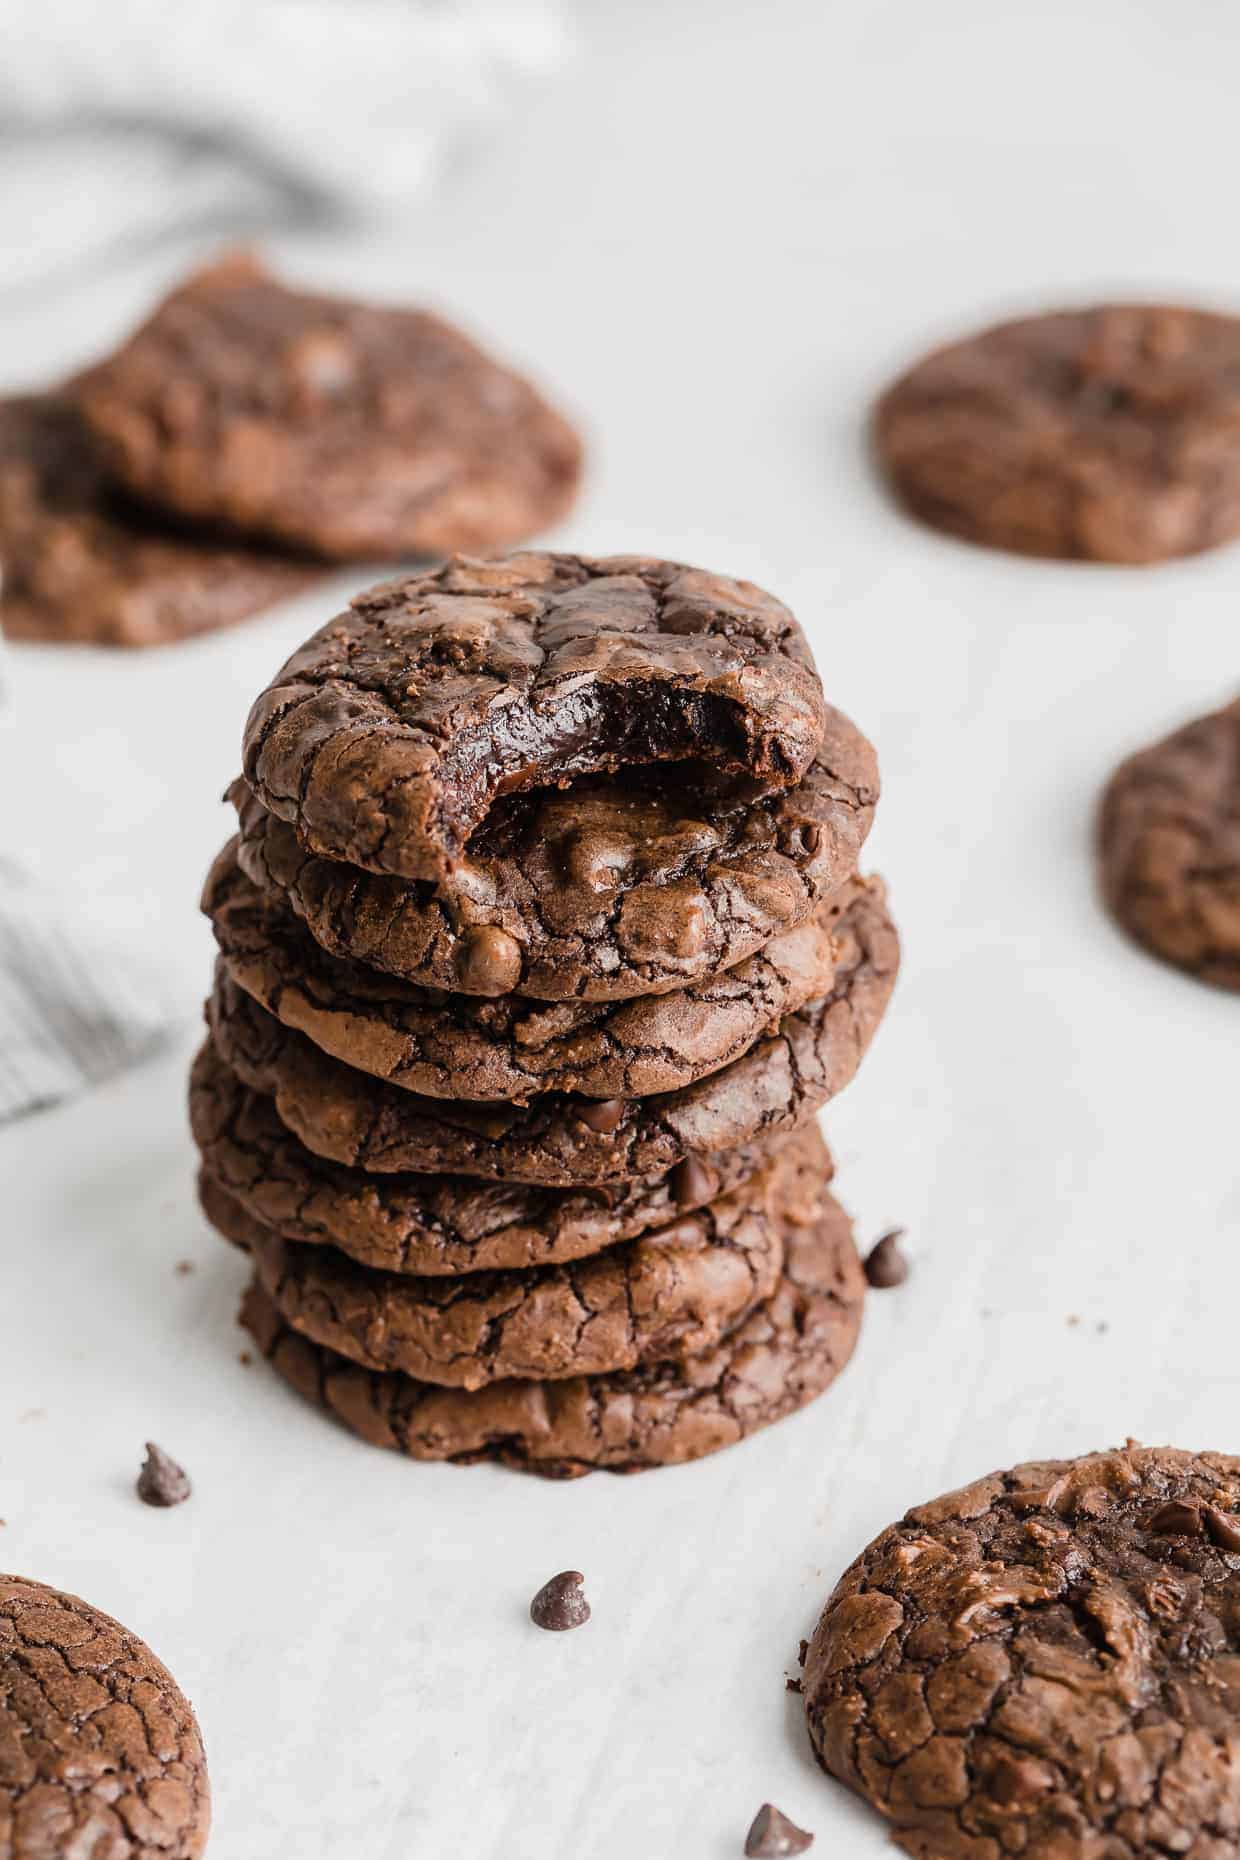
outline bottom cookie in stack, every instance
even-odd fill
[[[374,1177],[310,1154],[280,1124],[270,1101],[239,1083],[209,1044],[195,1066],[192,1121],[203,1157],[202,1200],[211,1223],[251,1254],[256,1272],[241,1318],[284,1379],[365,1438],[418,1459],[466,1462],[489,1458],[548,1476],[573,1477],[597,1467],[625,1471],[691,1460],[733,1443],[806,1404],[827,1387],[850,1357],[859,1327],[865,1285],[847,1217],[827,1192],[831,1161],[815,1125],[746,1152],[730,1167],[673,1172],[678,1177],[563,1191],[414,1175]],[[540,1258],[554,1262],[497,1271],[491,1261]],[[541,1255],[529,1243],[540,1228],[549,1238]],[[375,1269],[378,1258],[399,1262],[398,1270]]]

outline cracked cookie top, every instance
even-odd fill
[[[359,1266],[332,1249],[302,1246],[255,1222],[207,1176],[201,1186],[203,1206],[216,1228],[251,1254],[259,1283],[291,1329],[369,1369],[393,1370],[440,1385],[474,1390],[504,1379],[543,1379],[607,1373],[703,1353],[713,1347],[773,1291],[782,1270],[787,1230],[819,1219],[829,1165],[823,1141],[813,1126],[790,1137],[742,1187],[652,1233],[579,1262],[520,1272],[425,1278],[386,1274]]]
[[[874,1541],[843,1576],[818,1623],[805,1660],[803,1690],[811,1738],[824,1765],[888,1816],[898,1844],[921,1860],[1146,1860],[1155,1853],[1227,1860],[1240,1851],[1240,1458],[1129,1445],[1123,1450],[1018,1466],[916,1509]]]
[[[403,1375],[364,1370],[287,1327],[261,1286],[252,1284],[242,1308],[242,1320],[279,1373],[305,1397],[324,1407],[365,1440],[417,1459],[456,1462],[496,1459],[518,1470],[567,1479],[599,1469],[621,1472],[690,1461],[730,1446],[799,1409],[822,1393],[848,1363],[860,1328],[865,1286],[847,1215],[828,1193],[817,1223],[788,1230],[783,1273],[774,1293],[713,1349],[695,1357],[611,1374],[546,1381],[505,1381],[474,1391],[438,1387]]]
[[[1193,722],[1126,761],[1110,780],[1101,805],[1098,834],[1099,871],[1104,895],[1118,922],[1139,942],[1160,957],[1218,986],[1240,990],[1240,701]]]
[[[933,527],[985,544],[1031,555],[1140,564],[1191,554],[1240,535],[1240,319],[1189,309],[1136,304],[1041,315],[1004,324],[932,353],[896,382],[879,403],[875,421],[878,451],[895,490],[910,510]]]
[[[244,775],[252,792],[313,852],[376,872],[437,882],[459,872],[470,841],[500,797],[636,766],[687,762],[773,790],[792,786],[806,774],[823,740],[827,712],[808,644],[788,608],[755,586],[649,558],[526,554],[489,562],[459,559],[369,590],[293,655],[252,708],[243,736]]]
[[[581,444],[576,434],[530,385],[438,316],[423,311],[372,305],[291,289],[240,255],[197,272],[169,296],[119,350],[76,380],[75,398],[118,482],[155,507],[334,558],[388,559],[510,547],[562,517],[572,503],[581,472]]]
[[[46,395],[0,400],[0,627],[11,638],[51,642],[142,647],[164,644],[236,622],[307,586],[321,571],[294,558],[168,528],[119,499],[105,477],[81,420],[66,397]]]
[[[524,1103],[537,1094],[559,1090],[603,1099],[668,1092],[731,1063],[785,1015],[832,991],[843,945],[834,934],[836,922],[861,891],[855,879],[804,923],[772,940],[733,969],[672,992],[629,1001],[544,1003],[515,995],[492,1000],[421,988],[325,953],[278,896],[260,892],[239,867],[233,841],[218,855],[202,900],[230,975],[282,1022],[347,1064],[410,1091],[441,1098]]]
[[[18,1576],[0,1576],[0,1851],[11,1860],[48,1860],[54,1855],[107,1856],[107,1860],[197,1860],[205,1849],[210,1821],[210,1800],[203,1746],[193,1711],[170,1674],[138,1637],[80,1599]]]
[[[708,768],[655,765],[515,794],[494,804],[453,875],[434,884],[374,873],[315,854],[301,844],[293,826],[266,810],[241,779],[228,791],[239,815],[239,863],[258,886],[282,894],[324,948],[415,983],[488,998],[511,993],[546,999],[621,999],[668,991],[735,965],[772,937],[797,924],[854,870],[872,820],[880,786],[873,749],[842,714],[827,707],[824,739],[804,779],[790,790],[751,793]]]

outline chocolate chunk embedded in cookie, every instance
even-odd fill
[[[1098,834],[1099,869],[1103,893],[1118,922],[1151,952],[1222,988],[1240,989],[1240,703],[1239,699],[1223,709],[1195,721],[1125,762],[1110,780],[1101,805]]]
[[[281,1119],[309,1148],[334,1161],[377,1172],[448,1172],[559,1186],[612,1182],[668,1171],[687,1158],[705,1156],[796,1128],[850,1081],[880,1021],[896,981],[900,946],[878,880],[859,881],[856,897],[837,923],[838,958],[832,992],[785,1018],[732,1064],[679,1090],[636,1099],[594,1100],[548,1092],[523,1105],[436,1099],[410,1092],[347,1067],[274,1018],[219,968],[208,1012],[216,1048],[245,1085],[273,1099]]]
[[[1202,551],[1240,535],[1240,319],[1191,309],[1124,305],[1038,316],[1004,324],[934,352],[895,383],[878,404],[876,446],[891,483],[909,510],[932,526],[969,540],[1031,555],[1143,564]]]
[[[230,976],[280,1020],[344,1063],[408,1090],[441,1098],[521,1103],[550,1090],[604,1099],[674,1091],[734,1061],[784,1016],[831,992],[846,939],[835,938],[835,921],[856,892],[856,883],[819,907],[815,917],[771,940],[735,968],[669,993],[629,1001],[542,1003],[518,996],[490,999],[421,988],[325,953],[278,895],[259,891],[237,864],[235,840],[216,858],[202,899]]]
[[[154,506],[336,558],[392,558],[511,546],[560,518],[572,504],[581,471],[581,445],[574,431],[525,380],[494,361],[451,324],[423,311],[374,306],[289,289],[251,260],[237,257],[206,268],[179,287],[122,347],[76,382],[76,402],[105,451],[110,471],[133,492]]]
[[[41,642],[143,647],[170,643],[237,622],[308,586],[320,571],[286,556],[176,530],[121,502],[106,480],[88,433],[66,398],[48,395],[0,400],[0,627],[9,638]]]
[[[1020,1466],[911,1511],[867,1548],[838,1583],[809,1645],[802,1690],[813,1744],[825,1766],[887,1816],[898,1845],[921,1860],[992,1860],[1017,1852],[1031,1860],[1140,1860],[1171,1853],[1223,1860],[1240,1846],[1240,1458],[1129,1446],[1125,1450]]]
[[[316,1156],[283,1125],[270,1099],[242,1084],[208,1042],[195,1060],[190,1089],[191,1126],[207,1173],[252,1219],[303,1245],[333,1246],[369,1268],[428,1276],[546,1266],[584,1258],[668,1224],[747,1182],[769,1157],[771,1143],[753,1142],[708,1159],[691,1157],[668,1173],[568,1190],[442,1174],[371,1174]]]
[[[246,1296],[241,1318],[274,1366],[302,1395],[331,1411],[361,1437],[416,1459],[467,1461],[494,1458],[518,1469],[555,1477],[573,1477],[598,1468],[623,1472],[693,1460],[730,1445],[806,1405],[829,1386],[850,1359],[859,1328],[865,1287],[847,1216],[828,1195],[820,1224],[790,1232],[783,1276],[773,1296],[713,1350],[701,1357],[604,1376],[545,1382],[504,1382],[473,1392],[440,1388],[393,1373],[369,1372],[308,1341],[285,1325],[266,1294],[255,1284]]]
[[[773,1291],[782,1270],[786,1233],[820,1218],[828,1168],[825,1147],[813,1126],[791,1138],[745,1186],[670,1225],[584,1261],[522,1273],[477,1273],[458,1278],[418,1278],[368,1271],[331,1249],[300,1246],[257,1224],[207,1176],[201,1185],[204,1210],[221,1233],[250,1252],[258,1281],[289,1328],[369,1369],[398,1371],[438,1385],[474,1390],[507,1378],[547,1379],[605,1373],[709,1351]]]
[[[193,1711],[169,1672],[138,1637],[81,1599],[18,1576],[0,1576],[0,1852],[9,1860],[77,1860],[196,1860],[205,1850],[210,1822],[210,1799],[204,1751]]]
[[[702,768],[659,765],[515,794],[493,805],[456,872],[436,885],[379,874],[319,856],[301,845],[292,826],[266,810],[241,779],[229,790],[239,815],[238,861],[257,885],[283,895],[324,948],[412,982],[490,998],[511,992],[546,999],[620,999],[672,990],[736,965],[774,936],[798,924],[854,871],[879,797],[878,771],[872,748],[845,717],[827,707],[824,741],[802,783],[777,793],[746,793]]]
[[[295,827],[301,843],[314,852],[371,870],[437,882],[459,871],[470,841],[500,797],[628,767],[690,761],[774,788],[791,787],[806,774],[824,737],[825,705],[807,643],[790,610],[755,586],[648,558],[527,554],[490,562],[457,561],[371,589],[294,654],[252,708],[244,734],[244,774],[265,808]]]

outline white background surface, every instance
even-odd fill
[[[177,1051],[94,1096],[0,1134],[4,1234],[0,1249],[0,1564],[82,1592],[148,1636],[194,1697],[209,1747],[216,1806],[212,1860],[431,1860],[459,1852],[480,1860],[724,1860],[766,1797],[816,1832],[822,1854],[881,1854],[882,1829],[812,1767],[784,1673],[836,1575],[870,1536],[908,1505],[993,1467],[1123,1439],[1240,1450],[1236,1001],[1166,971],[1120,940],[1093,898],[1089,840],[1092,803],[1114,760],[1240,684],[1239,551],[1138,572],[1012,561],[924,534],[889,509],[868,472],[860,426],[872,391],[927,342],[1007,309],[1130,290],[1240,305],[1240,262],[1231,217],[1240,21],[1217,4],[936,5],[697,7],[641,3],[585,13],[586,52],[571,78],[386,245],[289,247],[278,256],[325,285],[438,300],[540,372],[587,421],[594,443],[588,495],[559,540],[586,548],[660,551],[760,580],[798,608],[829,691],[878,741],[886,794],[872,846],[906,936],[906,975],[862,1077],[825,1121],[862,1237],[906,1223],[917,1270],[901,1292],[873,1297],[854,1367],[812,1410],[728,1454],[684,1470],[556,1487],[490,1469],[421,1468],[364,1448],[299,1404],[262,1366],[241,1367],[233,1315],[244,1272],[196,1215],[182,1086],[210,952],[195,890],[229,819],[220,805],[249,698],[333,602],[330,588],[261,623],[159,656],[22,653],[3,791],[3,842],[78,889],[83,910],[142,897],[150,942],[184,987],[188,1029]],[[167,256],[81,292],[3,308],[3,369],[15,384],[73,364],[117,335],[174,267]],[[566,1565],[585,1570],[595,1618],[582,1633],[541,1636],[524,1617],[531,1591]],[[166,1515],[138,1505],[131,1483],[148,1434],[184,1460],[197,1482],[193,1503]]]

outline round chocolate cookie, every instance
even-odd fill
[[[207,1042],[194,1063],[190,1092],[191,1127],[207,1173],[252,1219],[297,1243],[336,1247],[364,1266],[401,1273],[437,1275],[546,1266],[584,1258],[673,1222],[747,1182],[768,1159],[771,1144],[759,1141],[736,1147],[708,1160],[691,1155],[668,1173],[566,1190],[452,1175],[375,1175],[318,1157],[286,1129],[270,1099],[244,1086]]]
[[[634,1097],[675,1090],[734,1061],[786,1015],[832,991],[840,954],[833,923],[856,885],[819,907],[814,918],[772,940],[736,967],[672,993],[618,1002],[537,1002],[518,996],[489,999],[424,989],[325,953],[277,894],[259,892],[237,863],[235,842],[229,842],[212,867],[202,901],[231,977],[282,1022],[350,1066],[413,1092],[440,1098],[521,1103],[550,1090],[597,1098]]]
[[[811,1224],[820,1214],[828,1167],[823,1141],[812,1126],[792,1137],[748,1183],[704,1208],[640,1239],[614,1247],[584,1261],[521,1273],[475,1273],[459,1278],[413,1278],[366,1269],[331,1249],[300,1246],[257,1224],[208,1177],[200,1184],[204,1211],[222,1234],[251,1253],[258,1282],[291,1329],[369,1369],[394,1370],[443,1386],[477,1389],[504,1379],[552,1379],[611,1372],[702,1353],[712,1348],[773,1291],[782,1270],[787,1229]]]
[[[197,273],[174,292],[120,350],[78,379],[76,401],[105,451],[110,471],[133,492],[154,506],[337,558],[393,558],[510,546],[562,517],[572,504],[581,471],[581,445],[574,431],[522,378],[496,363],[456,328],[426,312],[367,305],[289,289],[248,258],[233,257]]]
[[[840,1580],[816,1628],[805,1662],[803,1692],[812,1742],[825,1766],[888,1817],[897,1845],[922,1860],[1152,1860],[1156,1854],[1235,1860],[1240,1839],[1240,1458],[1130,1445],[1124,1450],[1017,1467],[911,1511],[870,1545]]]
[[[196,1860],[205,1850],[210,1822],[210,1799],[204,1751],[194,1713],[172,1677],[140,1639],[86,1602],[22,1577],[0,1575],[0,1854],[10,1860]]]
[[[744,794],[704,769],[658,766],[528,791],[497,802],[469,843],[467,860],[437,886],[366,871],[307,851],[290,825],[266,810],[241,779],[229,791],[239,816],[238,860],[256,885],[285,897],[324,949],[415,983],[483,997],[512,993],[545,999],[609,1000],[665,992],[734,966],[772,938],[799,923],[855,870],[879,795],[877,764],[871,746],[839,712],[827,708],[824,740],[803,782],[788,791]]]
[[[1104,796],[1099,818],[1098,855],[1103,895],[1119,923],[1147,949],[1204,980],[1229,989],[1240,989],[1240,698],[1222,710],[1199,719],[1126,761],[1112,777]]]
[[[825,1390],[849,1361],[859,1329],[865,1288],[848,1218],[829,1195],[819,1223],[788,1232],[784,1274],[774,1294],[714,1349],[697,1358],[607,1375],[544,1382],[510,1381],[472,1392],[441,1388],[397,1374],[367,1371],[316,1345],[284,1325],[271,1301],[256,1283],[246,1295],[241,1319],[275,1367],[302,1395],[328,1409],[361,1437],[416,1459],[467,1462],[490,1458],[543,1476],[572,1477],[600,1468],[622,1473],[696,1459],[730,1445],[806,1405]]]
[[[9,638],[33,641],[135,647],[162,645],[239,621],[308,585],[321,571],[287,557],[175,530],[123,504],[107,484],[81,421],[65,398],[48,395],[0,400],[0,627]]]
[[[251,709],[244,736],[244,775],[267,810],[292,824],[308,850],[377,872],[438,881],[458,871],[472,837],[501,796],[647,764],[690,761],[773,788],[791,787],[806,774],[824,737],[826,708],[807,642],[788,608],[755,586],[648,558],[526,554],[488,563],[458,559],[365,592],[294,654]]]
[[[833,992],[793,1014],[731,1065],[677,1091],[637,1099],[591,1100],[548,1092],[525,1105],[444,1100],[417,1095],[346,1067],[271,1016],[219,967],[207,1012],[217,1050],[245,1084],[273,1099],[281,1119],[311,1150],[332,1160],[372,1171],[450,1173],[560,1186],[604,1183],[667,1172],[688,1156],[703,1157],[795,1128],[849,1083],[877,1027],[895,983],[900,949],[878,880],[858,882],[857,895],[836,926],[839,957]]]
[[[1202,551],[1240,534],[1240,319],[1190,309],[1124,305],[1036,316],[1004,324],[932,353],[898,381],[878,404],[875,433],[881,460],[897,493],[913,514],[939,529],[972,541],[1031,555],[1143,564]]]

